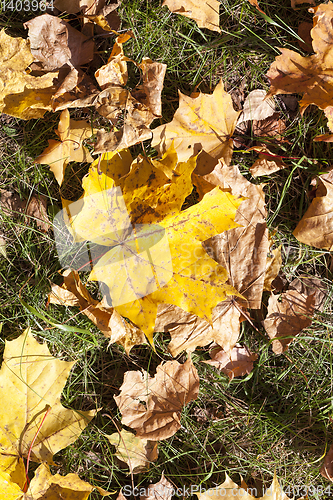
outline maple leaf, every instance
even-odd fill
[[[47,198],[41,194],[37,196],[34,194],[27,200],[22,200],[17,194],[10,191],[7,191],[0,189],[0,207],[4,214],[13,218],[13,214],[24,214],[28,217],[26,223],[29,224],[31,220],[35,220],[37,226],[42,232],[47,233],[51,225],[47,215]]]
[[[47,464],[41,464],[36,470],[34,476],[29,485],[26,482],[25,470],[23,461],[20,457],[16,464],[16,469],[12,470],[9,468],[0,469],[0,486],[3,499],[10,500],[52,500],[56,498],[60,498],[64,500],[87,500],[91,492],[95,489],[103,496],[107,496],[111,494],[101,488],[93,486],[86,482],[81,480],[77,475],[72,473],[62,477],[58,474],[52,475]]]
[[[274,354],[279,354],[285,352],[295,336],[303,329],[311,325],[312,321],[311,318],[314,314],[316,298],[314,293],[309,295],[305,293],[301,293],[296,290],[290,290],[279,295],[272,294],[268,303],[268,313],[263,323],[266,331],[270,338],[273,339],[272,345]]]
[[[0,411],[0,463],[12,461],[19,457],[26,457],[30,454],[30,461],[53,463],[52,459],[53,455],[76,440],[88,423],[94,416],[96,411],[77,412],[64,408],[60,402],[60,395],[74,362],[65,362],[51,356],[46,344],[39,344],[34,338],[29,329],[16,339],[10,342],[6,341],[3,363],[0,372],[0,387],[2,404]]]
[[[316,191],[316,196],[292,234],[301,242],[318,248],[323,248],[329,250],[333,250],[333,235],[332,231],[333,209],[333,169],[327,173],[318,177],[318,187]]]
[[[259,152],[259,158],[255,162],[250,168],[251,175],[254,177],[265,175],[270,175],[286,167],[286,166],[280,157],[273,154],[271,152],[265,145],[260,146],[255,146],[248,149],[247,152],[254,151]]]
[[[171,500],[174,494],[175,488],[165,477],[163,472],[161,478],[157,483],[149,485],[147,489],[145,494],[140,494],[140,500],[157,500],[155,499],[164,500]]]
[[[63,275],[64,279],[64,283],[61,287],[54,284],[48,297],[48,303],[71,306],[79,306],[81,311],[100,329],[104,336],[110,339],[110,344],[115,342],[123,346],[128,355],[132,347],[146,343],[145,337],[142,331],[133,325],[123,319],[115,309],[107,305],[105,298],[100,302],[92,298],[80,279],[77,271],[69,269],[64,271]]]
[[[71,120],[68,109],[65,109],[60,116],[58,128],[55,132],[59,137],[61,142],[53,140],[48,140],[49,146],[35,159],[35,163],[44,164],[48,164],[51,170],[54,174],[59,185],[61,185],[63,181],[67,164],[72,161],[81,162],[92,162],[93,159],[88,150],[83,144],[83,141],[91,136],[96,130],[92,130],[90,125],[84,120]]]
[[[116,457],[123,463],[127,464],[132,474],[141,473],[149,468],[149,464],[158,459],[158,442],[148,440],[137,437],[134,434],[123,429],[118,433],[107,436],[110,443],[116,447]]]
[[[217,368],[227,375],[231,381],[234,377],[242,376],[251,372],[253,368],[253,362],[257,359],[257,355],[250,352],[247,347],[243,347],[238,344],[236,344],[229,353],[220,348],[213,349],[210,354],[212,359],[209,361],[205,361],[205,363]]]
[[[158,366],[154,378],[145,372],[135,371],[129,371],[125,373],[119,396],[114,397],[122,416],[122,423],[136,430],[136,435],[141,438],[157,441],[169,438],[181,427],[180,420],[181,411],[184,405],[197,398],[199,389],[199,379],[197,371],[189,356],[185,363],[181,364],[176,361],[169,361]]]
[[[220,485],[208,490],[203,493],[196,493],[199,500],[218,500],[222,497],[226,500],[257,500],[249,492],[250,490],[252,494],[252,489],[247,487],[247,484],[242,480],[241,486],[239,486],[230,479],[227,473],[226,476],[226,480]],[[291,500],[283,491],[279,483],[275,474],[274,475],[273,482],[262,497],[256,497],[260,500]]]
[[[162,6],[167,6],[172,13],[176,13],[187,17],[194,20],[200,28],[206,28],[220,33],[221,31],[219,27],[219,12],[220,2],[217,0],[202,0],[199,5],[195,0],[164,0]]]
[[[179,92],[179,107],[170,123],[158,127],[153,130],[153,137],[152,146],[156,148],[159,153],[163,154],[170,146],[173,141],[180,161],[185,161],[203,150],[197,161],[197,165],[201,165],[210,170],[216,165],[218,159],[223,158],[228,165],[231,160],[233,147],[231,137],[235,129],[237,119],[240,113],[234,111],[231,96],[224,91],[222,79],[214,90],[213,94],[209,95],[200,93],[198,97],[192,98]]]
[[[322,4],[310,10],[315,13],[313,21],[313,28],[311,31],[311,36],[313,40],[313,45],[314,55],[304,57],[289,49],[279,48],[283,55],[276,57],[267,74],[271,84],[268,96],[283,93],[304,93],[303,97],[299,104],[302,113],[308,105],[314,104],[323,109],[333,104],[333,79],[331,74],[331,70],[333,54],[333,47],[331,43],[331,39],[333,35],[332,27],[333,9],[333,5],[330,1],[328,4]]]
[[[72,27],[65,21],[49,14],[43,14],[32,19],[24,23],[24,27],[29,29],[28,36],[30,43],[31,52],[34,57],[34,61],[40,63],[35,66],[47,71],[59,69],[65,65],[72,67],[76,67],[88,63],[93,59],[94,51],[94,44],[93,40],[89,40],[85,35]]]
[[[55,91],[54,80],[58,77],[58,72],[51,72],[39,77],[29,75],[26,69],[33,61],[34,57],[31,53],[28,40],[10,37],[3,29],[0,32],[0,112],[26,120],[33,118],[42,118],[47,110],[52,110],[51,103],[51,97]]]

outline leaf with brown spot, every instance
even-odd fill
[[[10,342],[6,341],[3,363],[0,372],[0,388],[2,405],[0,411],[0,461],[6,460],[10,457],[27,457],[30,447],[31,451],[30,460],[36,462],[46,462],[53,465],[53,455],[76,440],[89,422],[97,414],[95,410],[77,412],[63,407],[60,401],[61,393],[74,363],[62,361],[51,356],[46,344],[38,344],[28,329],[16,339]]]
[[[55,132],[59,137],[61,142],[52,139],[48,141],[50,145],[36,158],[35,163],[44,164],[48,164],[51,170],[54,174],[59,185],[63,182],[65,171],[67,164],[72,161],[81,162],[92,162],[93,159],[88,150],[83,144],[83,141],[97,131],[90,126],[86,121],[82,120],[77,121],[70,119],[69,111],[65,109],[60,116],[58,128]]]
[[[314,312],[316,299],[314,293],[310,295],[293,290],[289,290],[281,295],[271,295],[268,304],[268,313],[263,323],[264,328],[272,341],[273,353],[278,354],[285,352],[295,336],[302,330],[311,325]]]
[[[199,376],[189,356],[184,365],[172,360],[161,364],[157,368],[156,375],[152,378],[147,372],[129,371],[125,373],[119,396],[114,397],[122,416],[122,423],[136,430],[136,436],[155,441],[166,439],[174,435],[181,426],[180,422],[181,410],[187,404],[198,397],[199,385]]]
[[[200,28],[206,28],[220,33],[221,31],[219,27],[219,12],[220,2],[217,0],[203,0],[199,3],[194,0],[164,0],[162,6],[167,6],[172,13],[176,13],[187,17],[194,20]]]
[[[170,146],[173,140],[180,161],[185,161],[203,150],[197,162],[212,170],[221,157],[226,163],[230,163],[233,149],[231,137],[235,129],[237,119],[240,112],[234,111],[231,96],[224,90],[222,79],[215,89],[212,95],[202,94],[195,98],[191,98],[179,92],[179,108],[175,113],[172,121],[153,130],[153,137],[152,146],[156,148],[160,154],[164,153]]]

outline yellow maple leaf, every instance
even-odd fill
[[[116,452],[115,454],[119,461],[126,464],[129,468],[131,473],[135,474],[143,472],[149,468],[149,464],[158,459],[158,442],[140,438],[135,436],[134,434],[123,429],[121,431],[108,436],[107,437],[110,443],[116,447]]]
[[[91,492],[96,488],[102,496],[107,496],[111,494],[101,488],[93,486],[79,478],[77,474],[72,473],[61,477],[58,473],[53,476],[50,472],[49,467],[45,464],[41,464],[37,469],[33,478],[29,484],[27,482],[24,465],[22,458],[17,458],[16,474],[8,469],[0,467],[0,480],[1,496],[2,500],[54,500],[60,498],[64,500],[87,500]]]
[[[58,72],[50,72],[44,75],[37,77],[30,75],[26,70],[34,59],[30,49],[29,41],[24,39],[11,37],[5,33],[4,29],[0,31],[0,112],[23,119],[42,118],[47,110],[52,111],[51,98],[55,91],[55,87],[53,84],[54,79],[58,76]]]
[[[203,0],[199,3],[195,0],[164,0],[162,6],[166,6],[174,13],[180,14],[196,21],[197,25],[201,28],[206,28],[220,33],[221,31],[219,27],[219,12],[220,2],[217,0]]]
[[[332,24],[333,16],[333,5],[330,1],[328,4],[322,4],[310,10],[315,13],[313,21],[313,27],[311,33],[314,55],[304,57],[290,49],[280,48],[282,55],[277,57],[271,66],[267,74],[270,81],[271,85],[268,95],[271,96],[275,94],[286,93],[304,93],[303,97],[300,103],[301,113],[312,103],[323,109],[333,104],[333,78],[331,69],[333,64],[333,46],[331,42],[333,34]]]
[[[48,164],[51,170],[54,174],[59,185],[63,182],[65,171],[67,164],[72,161],[79,162],[92,162],[93,160],[88,149],[83,145],[83,141],[91,136],[96,130],[92,130],[90,125],[84,120],[71,120],[68,109],[64,109],[60,116],[58,128],[55,132],[59,137],[61,142],[53,140],[49,140],[49,146],[36,158],[35,163],[44,164]]]
[[[234,110],[231,97],[224,89],[222,79],[215,89],[212,95],[202,94],[194,98],[189,97],[179,92],[179,108],[175,113],[172,121],[153,130],[153,138],[152,145],[161,155],[168,149],[173,141],[180,161],[185,161],[204,150],[198,158],[198,162],[211,170],[220,158],[224,159],[225,163],[230,164],[233,146],[231,137],[234,131],[237,119],[240,113]]]
[[[94,416],[96,411],[77,412],[64,408],[60,402],[60,396],[70,371],[75,362],[62,361],[51,356],[46,344],[39,344],[28,329],[21,336],[14,340],[6,343],[3,362],[0,372],[0,391],[1,395],[0,422],[0,464],[7,464],[7,469],[13,470],[13,466],[8,466],[8,461],[14,461],[19,457],[27,457],[30,452],[30,461],[53,463],[52,459],[53,455],[76,440],[88,423]]]

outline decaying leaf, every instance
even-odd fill
[[[51,356],[46,344],[39,344],[28,330],[16,339],[6,343],[3,362],[0,372],[0,387],[2,404],[0,411],[0,463],[9,456],[13,459],[20,457],[26,458],[31,447],[30,461],[53,463],[52,459],[53,455],[76,440],[88,423],[94,416],[96,411],[82,411],[78,412],[64,408],[60,402],[60,396],[70,371],[75,363],[62,361]]]
[[[226,479],[223,484],[217,486],[202,493],[196,493],[199,500],[220,500],[222,496],[226,500],[257,500],[248,492],[253,490],[248,488],[246,483],[242,480],[240,487],[230,479],[230,478],[226,473]],[[270,487],[267,489],[262,497],[256,499],[258,500],[291,500],[283,491],[277,479],[276,475],[274,475],[273,481]]]
[[[279,295],[272,294],[268,303],[268,313],[263,323],[266,331],[270,338],[273,339],[272,346],[274,354],[280,354],[286,351],[295,336],[303,329],[311,325],[311,319],[314,313],[315,307],[315,293],[309,294],[301,293],[296,290],[289,290]]]
[[[54,174],[59,185],[63,182],[65,171],[67,164],[72,161],[81,162],[92,162],[93,160],[88,149],[83,145],[83,141],[96,132],[86,121],[82,120],[77,121],[70,119],[69,109],[65,109],[60,116],[58,128],[55,132],[59,137],[61,142],[53,140],[49,140],[49,146],[36,158],[35,162],[41,164],[48,164],[51,170]]]
[[[13,38],[6,34],[4,28],[0,32],[0,112],[26,120],[34,118],[42,118],[47,110],[52,111],[51,98],[55,91],[54,81],[58,75],[58,72],[51,72],[39,77],[31,76],[26,70],[33,61],[34,58],[30,50],[29,41],[21,38]]]
[[[263,291],[271,291],[272,283],[277,276],[282,265],[281,246],[275,249],[271,249],[273,242],[270,238],[270,249],[271,256],[267,256],[264,284]]]
[[[200,93],[198,97],[192,98],[179,92],[179,107],[170,123],[160,126],[153,130],[153,138],[152,145],[161,155],[167,150],[173,142],[178,155],[179,161],[184,161],[204,150],[197,161],[211,171],[216,164],[218,159],[223,158],[226,163],[230,164],[233,149],[231,137],[234,131],[239,112],[234,111],[231,96],[224,91],[222,79],[211,95]]]
[[[333,250],[333,234],[332,230],[333,214],[333,170],[318,177],[318,187],[316,191],[316,196],[292,234],[301,242],[318,248],[323,248],[329,250]]]
[[[311,9],[314,13],[313,26],[311,32],[314,55],[304,57],[293,51],[288,49],[279,49],[282,53],[271,66],[267,75],[270,81],[271,85],[269,93],[270,96],[281,93],[304,93],[303,97],[300,103],[301,113],[305,110],[308,105],[314,104],[323,109],[333,104],[333,81],[331,73],[331,60],[333,56],[333,46],[331,42],[332,31],[333,5],[330,1],[328,4],[322,4]]]
[[[181,411],[184,405],[197,398],[199,389],[199,376],[189,356],[184,365],[172,360],[161,364],[157,368],[156,375],[152,377],[144,371],[129,371],[125,373],[119,396],[114,397],[122,416],[122,423],[136,430],[136,436],[154,441],[166,439],[172,436],[181,427],[180,420]]]
[[[49,71],[59,69],[65,65],[76,68],[87,63],[93,59],[94,49],[94,42],[79,31],[70,26],[70,24],[55,16],[48,14],[43,14],[32,19],[24,23],[24,27],[29,29],[28,35],[32,55],[36,64],[40,69]]]
[[[16,214],[26,214],[26,223],[28,224],[33,220],[35,221],[37,226],[42,232],[47,233],[51,226],[47,213],[47,198],[43,195],[37,195],[33,194],[28,200],[22,200],[19,195],[11,191],[7,191],[0,189],[0,208],[5,215],[12,217]]]
[[[255,146],[246,150],[249,151],[254,150],[259,153],[259,158],[255,162],[249,169],[253,177],[256,177],[265,175],[269,175],[282,169],[286,167],[280,156],[273,155],[266,145],[261,146]]]
[[[289,290],[297,290],[299,293],[304,294],[309,296],[313,294],[315,299],[314,307],[316,311],[323,311],[325,302],[327,295],[327,289],[325,283],[322,279],[316,277],[303,275],[296,278],[289,284]]]
[[[155,325],[155,331],[160,331],[169,332],[171,336],[171,341],[168,346],[169,351],[174,358],[184,350],[192,352],[199,346],[205,346],[214,341],[226,351],[230,351],[237,342],[239,335],[239,324],[242,320],[240,312],[236,307],[231,306],[230,299],[226,299],[215,307],[212,312],[212,324],[205,320],[174,305],[163,304],[159,304],[157,314]]]
[[[16,464],[15,470],[11,470],[11,468],[1,467],[0,472],[0,485],[2,498],[8,500],[54,500],[57,498],[65,500],[87,500],[91,492],[96,489],[103,496],[107,496],[111,494],[101,488],[93,486],[79,478],[77,474],[68,474],[62,477],[58,474],[52,475],[47,464],[42,463],[36,470],[33,478],[29,484],[26,483],[25,468],[22,458],[18,458]]]
[[[140,500],[170,500],[174,494],[174,487],[165,477],[163,472],[160,481],[154,484],[150,484],[147,489],[147,493],[143,495],[140,495]]]
[[[115,454],[118,459],[129,467],[131,473],[134,474],[141,473],[149,468],[150,463],[158,459],[158,442],[140,438],[135,436],[134,434],[123,429],[120,433],[115,433],[107,437],[110,443],[116,447],[116,452]]]
[[[162,5],[167,7],[174,13],[180,14],[196,21],[197,25],[201,28],[206,28],[220,33],[221,31],[219,27],[219,10],[220,4],[218,0],[203,0],[199,3],[194,0],[164,0]]]
[[[236,344],[229,353],[220,348],[213,349],[211,353],[210,353],[212,360],[204,362],[217,368],[227,375],[231,381],[235,377],[242,376],[250,373],[253,368],[253,362],[259,357],[255,354],[252,354],[246,346],[244,347],[238,344]]]

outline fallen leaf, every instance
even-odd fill
[[[199,385],[199,376],[189,356],[184,365],[172,360],[158,366],[154,378],[145,372],[135,371],[129,371],[125,373],[119,396],[114,397],[122,416],[122,423],[136,430],[137,437],[157,441],[169,438],[177,432],[181,426],[180,422],[181,410],[187,404],[198,397]]]
[[[332,34],[333,3],[329,2],[328,4],[322,4],[310,10],[315,13],[313,21],[313,27],[311,33],[314,55],[304,57],[293,51],[288,49],[280,48],[282,55],[277,57],[271,66],[267,74],[270,81],[271,85],[268,95],[271,96],[275,94],[286,93],[304,93],[303,97],[299,104],[302,113],[308,105],[315,104],[322,110],[333,103],[333,82],[328,61],[332,55],[332,46],[331,42]]]
[[[272,283],[278,275],[279,272],[282,265],[281,245],[275,249],[270,249],[274,241],[270,238],[270,247],[269,251],[272,256],[267,256],[264,284],[263,291],[271,291]]]
[[[147,493],[143,495],[140,495],[140,500],[170,500],[174,494],[175,489],[173,485],[164,477],[164,473],[163,472],[160,481],[154,484],[150,484],[147,489]]]
[[[30,48],[29,41],[21,38],[13,38],[6,34],[4,28],[0,32],[0,112],[26,120],[34,118],[39,118],[43,117],[46,111],[52,111],[51,98],[56,90],[54,82],[58,75],[58,72],[50,72],[42,76],[36,77],[29,74],[26,70],[33,61],[34,57],[31,53]]]
[[[298,44],[304,51],[309,53],[313,52],[312,43],[311,33],[312,25],[311,23],[302,21],[299,25],[298,28],[298,36],[303,39],[302,40],[302,41],[298,40]]]
[[[333,481],[333,446],[332,444],[328,452],[325,457],[324,461],[320,469],[320,474],[331,481]]]
[[[243,109],[238,119],[236,127],[240,129],[240,125],[249,121],[261,121],[275,114],[276,110],[275,102],[272,98],[268,99],[265,99],[267,92],[262,89],[257,89],[250,92],[244,102]]]
[[[38,194],[38,195],[33,194],[28,200],[22,200],[17,193],[0,189],[0,207],[2,211],[6,216],[11,217],[16,214],[26,214],[26,223],[30,224],[31,220],[35,220],[37,226],[42,232],[47,233],[51,226],[47,213],[47,198],[43,195]]]
[[[120,433],[115,433],[107,437],[111,445],[116,446],[116,456],[120,461],[128,466],[132,474],[142,473],[148,469],[151,462],[157,460],[158,456],[158,442],[140,438],[135,436],[134,434],[123,429]]]
[[[128,58],[124,54],[122,44],[129,40],[131,34],[125,33],[124,35],[117,37],[108,60],[107,64],[104,65],[95,72],[95,77],[102,90],[103,89],[111,85],[116,86],[126,86],[128,78],[128,73],[127,64]]]
[[[164,0],[162,6],[167,6],[172,13],[176,13],[187,17],[194,20],[200,28],[206,28],[220,33],[221,31],[219,27],[219,12],[220,2],[217,0],[204,0],[199,4],[194,0]]]
[[[69,110],[65,109],[60,116],[58,128],[55,132],[59,137],[61,142],[53,140],[48,140],[49,146],[36,158],[35,163],[44,164],[48,164],[51,170],[54,174],[59,185],[61,185],[63,181],[67,164],[72,161],[79,162],[92,162],[93,159],[88,150],[83,144],[83,141],[97,131],[90,126],[86,121],[82,120],[77,121],[70,118]]]
[[[6,341],[3,361],[0,373],[0,386],[2,406],[0,412],[0,463],[7,457],[27,457],[31,450],[30,460],[36,462],[46,462],[53,465],[53,455],[76,440],[89,422],[94,416],[96,411],[82,411],[78,412],[64,408],[60,402],[60,396],[74,362],[66,362],[51,356],[46,344],[38,344],[28,329],[16,339],[10,342]]]
[[[250,352],[247,347],[243,347],[238,344],[236,344],[229,353],[220,348],[213,349],[211,353],[211,361],[205,361],[205,363],[217,368],[227,375],[231,381],[234,377],[242,376],[250,373],[253,368],[253,363],[258,357],[257,355]]]
[[[153,137],[152,146],[156,148],[159,153],[163,154],[170,146],[173,141],[180,161],[185,161],[203,150],[204,154],[197,160],[212,170],[216,164],[218,159],[223,158],[226,164],[230,164],[233,146],[231,137],[234,131],[239,112],[234,111],[231,96],[224,90],[222,79],[215,89],[212,95],[202,94],[195,98],[189,97],[179,92],[179,107],[170,123],[160,126],[153,130]]]
[[[264,14],[266,13],[261,9],[260,8],[258,2],[258,0],[249,0],[249,3],[253,6],[258,10]]]
[[[107,0],[54,0],[54,7],[62,11],[72,14],[78,13],[80,11],[87,15],[98,15],[104,8]],[[121,4],[120,0],[112,0],[109,5],[110,11],[114,10]]]
[[[205,320],[193,314],[189,313],[174,305],[163,304],[159,304],[157,311],[157,315],[155,325],[155,332],[165,331],[171,334],[171,341],[168,346],[169,351],[174,358],[179,355],[182,351],[193,352],[199,346],[205,346],[214,341],[226,351],[231,350],[238,340],[239,334],[239,324],[241,320],[241,315],[237,308],[231,306],[230,299],[227,299],[215,307],[212,312],[212,324]]]
[[[309,207],[293,232],[293,234],[298,241],[317,248],[323,248],[329,250],[333,250],[333,234],[332,230],[333,212],[333,170],[318,177],[318,187],[316,191],[316,196],[311,203]]]
[[[256,500],[249,492],[250,490],[252,494],[252,489],[247,487],[247,484],[242,480],[241,486],[239,486],[230,479],[230,478],[226,473],[226,479],[223,484],[217,486],[202,493],[196,493],[199,500],[220,500],[222,496],[226,500]],[[262,497],[258,497],[258,500],[291,500],[283,491],[279,483],[275,474],[274,475],[273,482]]]
[[[77,30],[71,27],[69,23],[53,15],[47,14],[43,14],[32,19],[24,23],[24,27],[28,29],[28,38],[30,42],[30,47],[35,63],[38,62],[41,69],[49,71],[59,69],[65,65],[76,68],[91,61],[94,54],[94,41],[88,38]]]
[[[314,314],[315,300],[315,294],[308,295],[304,293],[301,293],[296,290],[287,290],[287,292],[277,295],[271,295],[268,304],[268,314],[263,322],[264,328],[272,341],[272,346],[274,354],[280,354],[286,351],[295,336],[302,330],[310,326],[312,322],[311,318]]]
[[[314,307],[316,311],[323,311],[326,298],[327,298],[327,289],[322,279],[311,276],[300,276],[294,279],[289,285],[289,290],[297,290],[299,293],[307,295],[314,295],[315,300]]]
[[[251,176],[256,177],[266,175],[270,175],[286,167],[286,166],[280,157],[272,154],[270,150],[264,145],[262,146],[256,146],[248,149],[247,151],[254,150],[259,153],[259,158],[255,162],[250,168]]]
[[[107,496],[111,494],[101,488],[93,486],[79,478],[77,474],[68,474],[65,476],[60,476],[59,474],[51,475],[48,465],[43,463],[36,470],[33,478],[27,486],[26,483],[25,468],[22,458],[18,458],[15,475],[10,469],[0,469],[0,487],[4,499],[9,500],[52,500],[59,498],[66,500],[87,500],[91,492],[96,489],[103,496]]]

